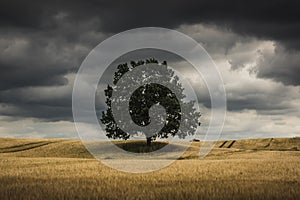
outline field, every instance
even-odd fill
[[[72,140],[46,139],[0,139],[0,199],[144,199],[268,199],[297,199],[300,195],[300,138],[265,139],[226,141],[217,142],[212,152],[202,160],[197,157],[201,142],[194,142],[181,158],[166,168],[153,172],[141,174],[133,174],[121,172],[110,168],[99,162],[89,154],[80,141]]]

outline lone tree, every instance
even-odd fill
[[[184,138],[188,135],[194,135],[197,128],[200,124],[199,119],[201,115],[194,107],[194,101],[184,101],[185,96],[183,93],[184,89],[179,81],[179,78],[175,74],[173,70],[168,67],[166,61],[160,63],[152,58],[144,61],[142,60],[137,62],[131,61],[129,66],[127,63],[118,65],[117,70],[114,75],[113,85],[108,85],[105,91],[107,110],[102,112],[101,122],[105,125],[106,135],[108,138],[117,139],[122,139],[127,140],[132,136],[141,132],[138,130],[129,132],[125,132],[116,122],[113,115],[112,103],[116,101],[122,101],[122,96],[117,99],[113,99],[113,93],[119,80],[121,81],[122,76],[131,71],[138,66],[142,67],[149,64],[155,64],[159,65],[159,72],[145,74],[141,74],[137,77],[134,77],[140,86],[139,88],[135,90],[130,98],[128,107],[132,123],[144,127],[151,123],[151,119],[149,116],[149,109],[154,105],[160,105],[165,108],[166,114],[164,121],[164,125],[162,129],[149,135],[145,134],[147,145],[151,146],[151,141],[157,138],[166,138],[177,135],[180,138]],[[173,85],[172,90],[162,85],[154,83],[145,83],[145,80],[151,78],[156,78],[156,76]],[[132,85],[128,85],[125,87],[134,87],[133,82]],[[126,94],[125,88],[124,91]]]

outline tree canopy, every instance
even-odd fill
[[[131,60],[130,65],[127,63],[119,64],[113,78],[113,85],[108,85],[105,91],[107,110],[102,112],[101,121],[105,127],[107,138],[118,139],[122,139],[126,140],[135,134],[143,133],[147,140],[147,145],[150,145],[152,140],[159,138],[166,138],[177,135],[180,138],[184,138],[188,135],[194,135],[197,128],[200,124],[199,122],[200,114],[194,107],[195,101],[185,101],[184,89],[179,81],[179,78],[172,69],[168,67],[166,61],[160,63],[156,60],[152,58],[145,61],[141,60],[137,62]],[[136,87],[135,85],[140,85],[131,95],[129,101],[128,109],[131,119],[125,126],[137,125],[141,127],[147,127],[150,123],[154,123],[154,115],[150,113],[151,108],[156,105],[161,105],[165,110],[167,116],[163,117],[159,114],[156,116],[158,120],[164,120],[163,127],[159,130],[150,130],[151,134],[141,131],[141,129],[131,129],[130,132],[124,131],[124,128],[120,127],[116,122],[112,107],[115,102],[122,102],[124,96],[129,88]],[[142,67],[151,64],[157,64],[156,68],[153,67],[153,71],[148,72],[146,71],[131,78],[133,81],[126,82],[122,87],[116,85],[123,80],[122,79],[126,73],[133,71],[137,67]],[[163,79],[166,85],[163,85],[155,83],[149,83],[149,78],[151,81],[151,77],[154,80],[158,78]],[[112,95],[116,90],[120,91],[122,95],[115,97]],[[172,86],[171,89],[167,86]]]

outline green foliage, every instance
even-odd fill
[[[183,93],[184,90],[173,70],[167,67],[167,62],[165,61],[160,64],[162,68],[159,75],[163,77],[174,86],[177,96],[167,87],[157,84],[145,84],[139,87],[132,95],[129,102],[129,112],[133,122],[141,126],[146,126],[150,123],[149,110],[153,105],[158,104],[165,108],[167,114],[164,127],[157,133],[151,136],[150,141],[157,138],[168,138],[169,135],[173,136],[177,135],[181,138],[185,138],[185,136],[194,134],[199,124],[200,113],[195,110],[193,101],[185,102],[182,100],[186,97]],[[113,117],[111,105],[112,101],[113,86],[108,85],[105,91],[107,110],[102,112],[101,122],[105,125],[105,129],[107,133],[107,137],[115,139],[122,139],[126,140],[130,138],[130,136],[138,133],[127,133],[121,130],[117,125]],[[144,61],[142,60],[137,62],[133,61],[130,62],[130,66],[126,63],[118,65],[117,70],[114,75],[113,84],[116,85],[123,75],[127,72],[138,66],[153,63],[159,64],[160,63],[156,60],[152,58]],[[188,110],[187,116],[185,116],[185,120],[181,120],[182,109]],[[136,77],[142,81],[143,81],[143,77]]]

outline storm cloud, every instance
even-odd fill
[[[79,66],[90,50],[102,41],[112,35],[133,28],[154,26],[174,29],[189,35],[203,45],[221,69],[228,96],[228,111],[238,113],[255,109],[255,115],[282,115],[289,114],[294,120],[299,116],[300,54],[300,1],[236,1],[232,0],[224,1],[211,0],[201,1],[197,0],[187,1],[125,1],[86,1],[82,0],[66,1],[41,1],[35,0],[27,1],[5,0],[0,2],[0,116],[16,119],[21,119],[33,118],[44,122],[72,121],[71,97],[74,78]],[[200,100],[208,109],[210,106],[209,98],[203,96]],[[181,63],[173,57],[168,57],[169,64]],[[144,58],[148,57],[149,52],[140,54]],[[153,51],[150,56],[159,57]],[[103,99],[98,101],[103,104]]]

